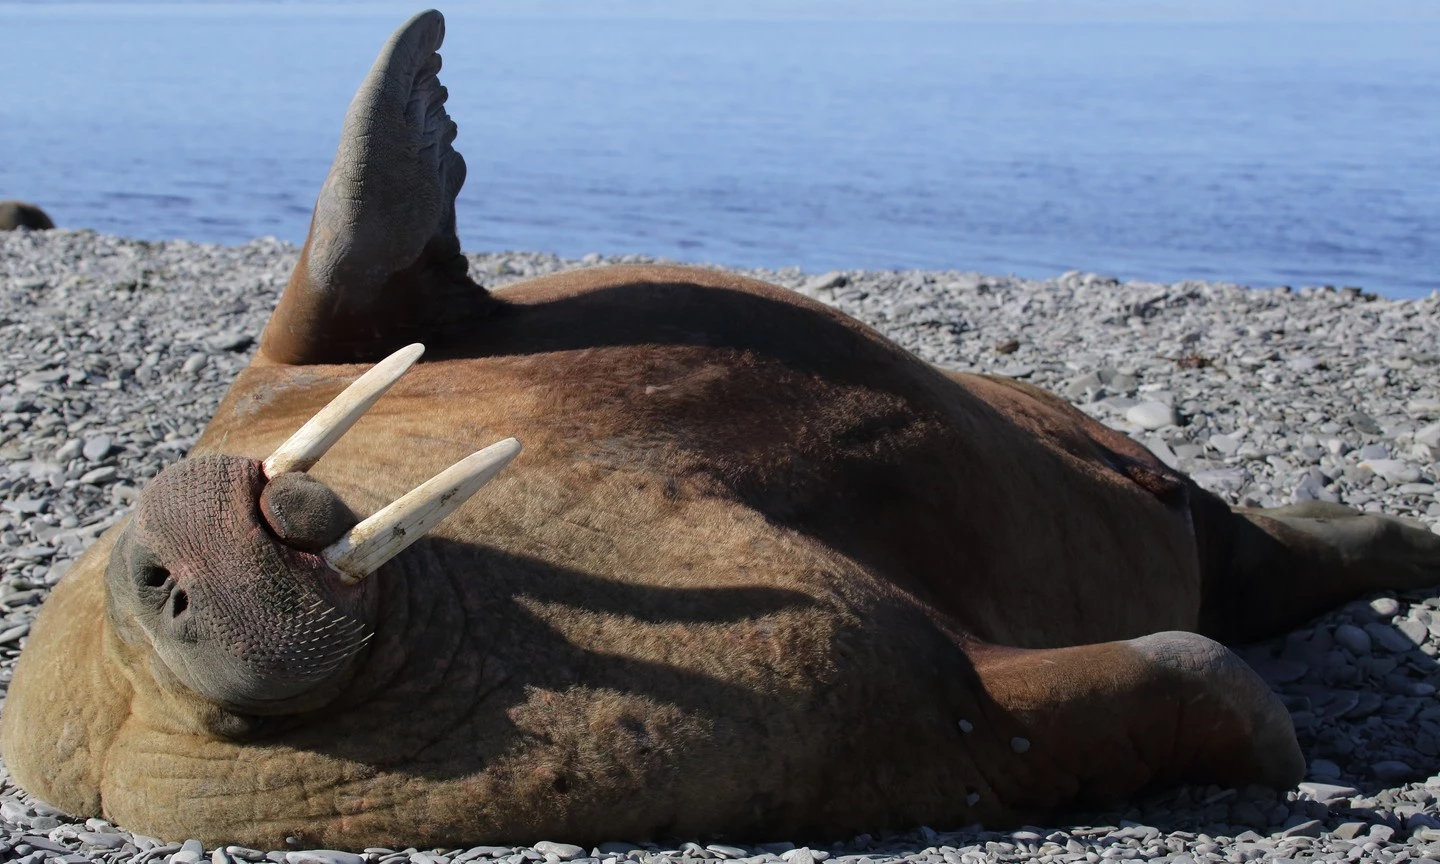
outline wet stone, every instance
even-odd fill
[[[570,861],[587,856],[587,852],[584,848],[571,844],[549,841],[539,841],[532,847],[543,856],[554,855],[561,861]]]

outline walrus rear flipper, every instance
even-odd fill
[[[1196,497],[1195,522],[1206,578],[1199,630],[1226,643],[1252,641],[1277,635],[1348,600],[1383,590],[1412,590],[1440,584],[1440,538],[1422,526],[1377,513],[1363,512],[1337,504],[1312,500],[1280,508],[1232,510],[1209,494]]]
[[[1190,632],[1163,632],[1129,640],[1051,649],[1021,649],[979,644],[967,649],[991,703],[982,716],[965,718],[960,727],[970,752],[987,761],[980,770],[995,788],[989,791],[1009,807],[1042,812],[1069,804],[1113,802],[1150,787],[1177,782],[1239,786],[1254,784],[1286,789],[1302,779],[1305,765],[1287,709],[1240,657],[1215,641]],[[984,816],[983,792],[971,806]]]
[[[455,199],[465,179],[465,160],[451,147],[457,130],[443,107],[448,94],[437,78],[442,63],[437,51],[444,39],[444,17],[432,9],[407,21],[387,42],[349,107],[335,160],[318,196],[307,241],[289,283],[261,339],[261,353],[273,361],[290,364],[376,361],[406,343],[421,342],[442,350],[447,334],[483,315],[492,302],[486,292],[469,278],[455,228]]]

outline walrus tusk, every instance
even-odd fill
[[[421,356],[425,349],[422,343],[413,343],[396,351],[365,372],[275,450],[263,463],[264,474],[269,479],[289,471],[306,471],[318,461]]]
[[[357,584],[421,537],[483,487],[521,451],[521,444],[513,437],[493,444],[461,460],[361,522],[320,553],[346,584]]]

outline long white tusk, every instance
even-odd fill
[[[420,538],[483,487],[521,451],[521,444],[514,438],[508,438],[464,458],[363,521],[322,552],[323,557],[339,573],[346,584],[356,584]]]
[[[262,464],[267,479],[289,471],[306,471],[315,464],[424,353],[424,345],[415,343],[396,351],[364,373],[274,451]]]

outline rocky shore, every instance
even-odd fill
[[[1267,506],[1315,498],[1417,519],[1433,527],[1440,521],[1440,294],[1416,301],[1383,300],[1357,290],[1258,288],[1204,282],[1128,283],[1080,272],[1040,281],[957,272],[841,272],[819,275],[783,270],[748,272],[845,310],[941,366],[1019,377],[1060,393],[1094,417],[1127,432],[1231,502]],[[467,850],[365,850],[358,855],[300,850],[205,849],[193,840],[136,836],[96,819],[77,823],[22,794],[0,768],[0,860],[212,861],[454,862],[471,861],[677,864],[690,860],[966,864],[985,860],[1071,862],[1135,859],[1180,861],[1440,859],[1440,591],[1362,599],[1286,636],[1243,651],[1288,704],[1310,764],[1308,781],[1292,792],[1188,788],[1018,831],[936,824],[905,834],[799,847],[783,838],[762,846],[728,846],[693,837],[637,846],[621,842],[585,850],[556,840],[532,848],[478,847]],[[232,378],[244,366],[299,250],[268,239],[234,247],[132,241],[84,232],[0,232],[0,688],[6,685],[38,605],[82,549],[125,511],[148,478],[187,453]],[[487,287],[600,260],[569,261],[534,253],[472,255],[472,271]]]

